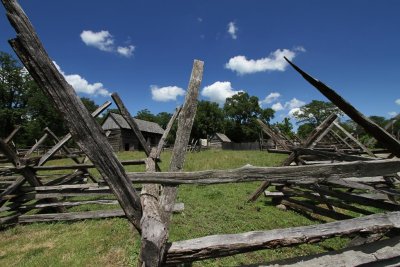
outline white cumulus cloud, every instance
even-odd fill
[[[132,56],[136,46],[131,45],[125,46],[116,46],[114,38],[109,31],[104,30],[97,32],[89,30],[84,30],[80,35],[82,41],[88,46],[94,47],[102,51],[104,51],[118,54],[128,58]]]
[[[395,99],[395,103],[398,105],[400,105],[400,98],[396,100]]]
[[[288,64],[284,58],[285,57],[291,60],[296,56],[296,51],[287,49],[277,49],[268,56],[264,58],[253,60],[255,59],[247,59],[244,55],[239,55],[229,59],[228,63],[225,64],[225,68],[229,69],[235,72],[240,75],[249,74],[258,72],[271,71],[285,71]]]
[[[238,29],[234,22],[229,22],[228,25],[228,32],[232,38],[233,39],[237,39],[237,31]]]
[[[201,95],[208,98],[212,101],[215,102],[220,103],[220,104],[225,102],[226,98],[230,97],[242,91],[236,91],[232,88],[231,84],[232,83],[227,81],[221,82],[222,81],[218,81],[216,82],[203,88]]]
[[[107,31],[103,30],[98,32],[94,32],[90,30],[84,30],[80,35],[80,36],[82,40],[86,45],[95,47],[103,51],[107,51],[109,52],[113,51],[113,47],[114,41],[113,36]]]
[[[288,114],[290,117],[294,117],[294,113],[302,114],[304,112],[301,112],[300,108],[295,108],[291,109],[288,113]]]
[[[264,100],[260,101],[261,104],[269,104],[275,101],[281,96],[280,93],[276,92],[273,92],[271,93],[267,96],[266,96]]]
[[[135,49],[136,48],[132,45],[130,45],[125,47],[119,46],[117,48],[117,53],[118,53],[123,56],[127,57],[131,57],[132,56]]]
[[[275,111],[280,111],[284,109],[284,106],[279,102],[276,103],[271,106],[271,108]]]
[[[152,99],[156,101],[163,102],[172,101],[176,101],[177,97],[185,95],[185,90],[179,87],[175,86],[158,87],[157,85],[151,85],[150,87],[152,95]]]
[[[109,96],[110,92],[105,88],[104,87],[102,83],[98,82],[92,84],[90,83],[85,79],[79,75],[77,74],[65,74],[61,69],[56,62],[53,61],[58,71],[63,75],[66,80],[74,89],[77,93],[82,93],[94,96],[99,96],[97,95],[105,96]]]
[[[298,108],[306,104],[306,103],[302,101],[297,99],[298,98],[294,98],[289,101],[285,103],[285,108],[293,109]]]

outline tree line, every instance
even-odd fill
[[[67,129],[60,115],[21,64],[8,53],[0,52],[0,125],[0,137],[6,137],[18,124],[23,127],[14,140],[20,146],[28,147],[35,143],[35,140],[43,135],[43,129],[48,126],[56,135],[61,136],[67,133]],[[203,100],[199,101],[196,115],[191,136],[193,139],[206,138],[218,132],[225,133],[233,142],[250,142],[258,140],[260,136],[260,129],[255,119],[260,119],[269,125],[275,114],[272,108],[260,108],[258,96],[252,96],[245,92],[240,92],[226,99],[222,107],[217,103]],[[329,102],[315,100],[301,107],[293,116],[299,126],[296,134],[293,125],[289,117],[284,118],[281,122],[272,124],[290,139],[297,135],[304,140],[313,129],[332,113],[336,113],[340,116],[344,114],[336,106]],[[142,109],[134,116],[139,119],[155,122],[165,129],[173,114],[164,111],[154,115],[149,109]],[[371,138],[362,128],[350,120],[341,122],[342,126],[366,143]],[[80,98],[90,112],[94,111],[98,106],[94,101],[88,98]],[[390,121],[385,118],[378,116],[369,117],[383,127]],[[389,130],[396,133],[400,130],[400,119]],[[176,129],[175,123],[168,141],[173,142]],[[114,109],[110,109],[106,112],[119,112]],[[100,124],[102,119],[98,118]]]

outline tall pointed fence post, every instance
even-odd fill
[[[57,69],[45,50],[28,18],[16,0],[1,0],[7,12],[7,17],[17,33],[17,39],[10,40],[10,44],[35,81],[53,102],[57,110],[61,113],[67,124],[71,134],[77,144],[86,154],[95,165],[103,177],[118,200],[128,219],[140,233],[140,219],[142,215],[142,210],[139,196],[128,179],[125,171],[122,165],[114,154],[112,148],[99,125],[90,114],[74,91],[71,85],[69,85],[63,76]]]
[[[286,61],[307,81],[312,85],[325,96],[334,104],[338,107],[354,121],[364,128],[368,133],[372,135],[375,139],[379,141],[389,150],[398,157],[400,157],[400,141],[396,139],[381,127],[370,119],[364,115],[343,98],[332,89],[320,81],[312,77],[297,66],[285,57]]]

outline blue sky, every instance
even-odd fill
[[[203,0],[135,1],[131,0],[107,1],[42,0],[36,1],[21,0],[20,3],[31,20],[49,54],[81,96],[90,97],[100,104],[109,99],[107,92],[118,92],[132,114],[146,108],[156,114],[162,111],[173,112],[174,108],[183,102],[183,92],[187,87],[193,60],[201,58],[205,63],[200,99],[220,101],[241,89],[264,100],[261,107],[272,107],[277,110],[276,117],[278,121],[303,104],[315,99],[326,100],[323,96],[307,83],[292,69],[281,60],[284,54],[310,74],[329,85],[366,115],[380,115],[388,118],[400,112],[400,1],[275,1]],[[16,34],[6,19],[4,8],[1,6],[0,26],[0,50],[12,53],[7,41]]]

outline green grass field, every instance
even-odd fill
[[[26,225],[21,225],[0,231],[0,266],[136,266],[140,243],[139,235],[133,231],[127,221],[121,218],[114,219],[92,220],[69,223],[64,222],[56,223],[41,223]],[[256,189],[259,183],[228,184],[209,186],[183,186],[179,188],[178,202],[182,202],[186,205],[184,212],[173,216],[170,232],[170,240],[175,241],[215,234],[234,233],[309,225],[318,223],[292,211],[283,211],[276,208],[266,198],[261,197],[254,203],[246,203],[247,196]],[[188,153],[185,164],[185,171],[237,168],[247,164],[257,166],[276,166],[284,159],[285,155],[270,154],[258,151],[225,151],[211,150],[197,153]],[[345,245],[347,239],[333,238],[317,244],[270,250],[265,250],[218,259],[199,262],[194,263],[194,266],[234,266],[244,264],[257,263],[286,258],[311,254],[341,248]],[[126,152],[118,155],[121,160],[144,158],[144,154],[137,152]],[[166,151],[162,156],[163,161],[160,165],[163,171],[167,171],[171,153]],[[128,166],[127,171],[144,171],[144,166]],[[50,165],[67,164],[69,160],[59,160],[47,163]]]

